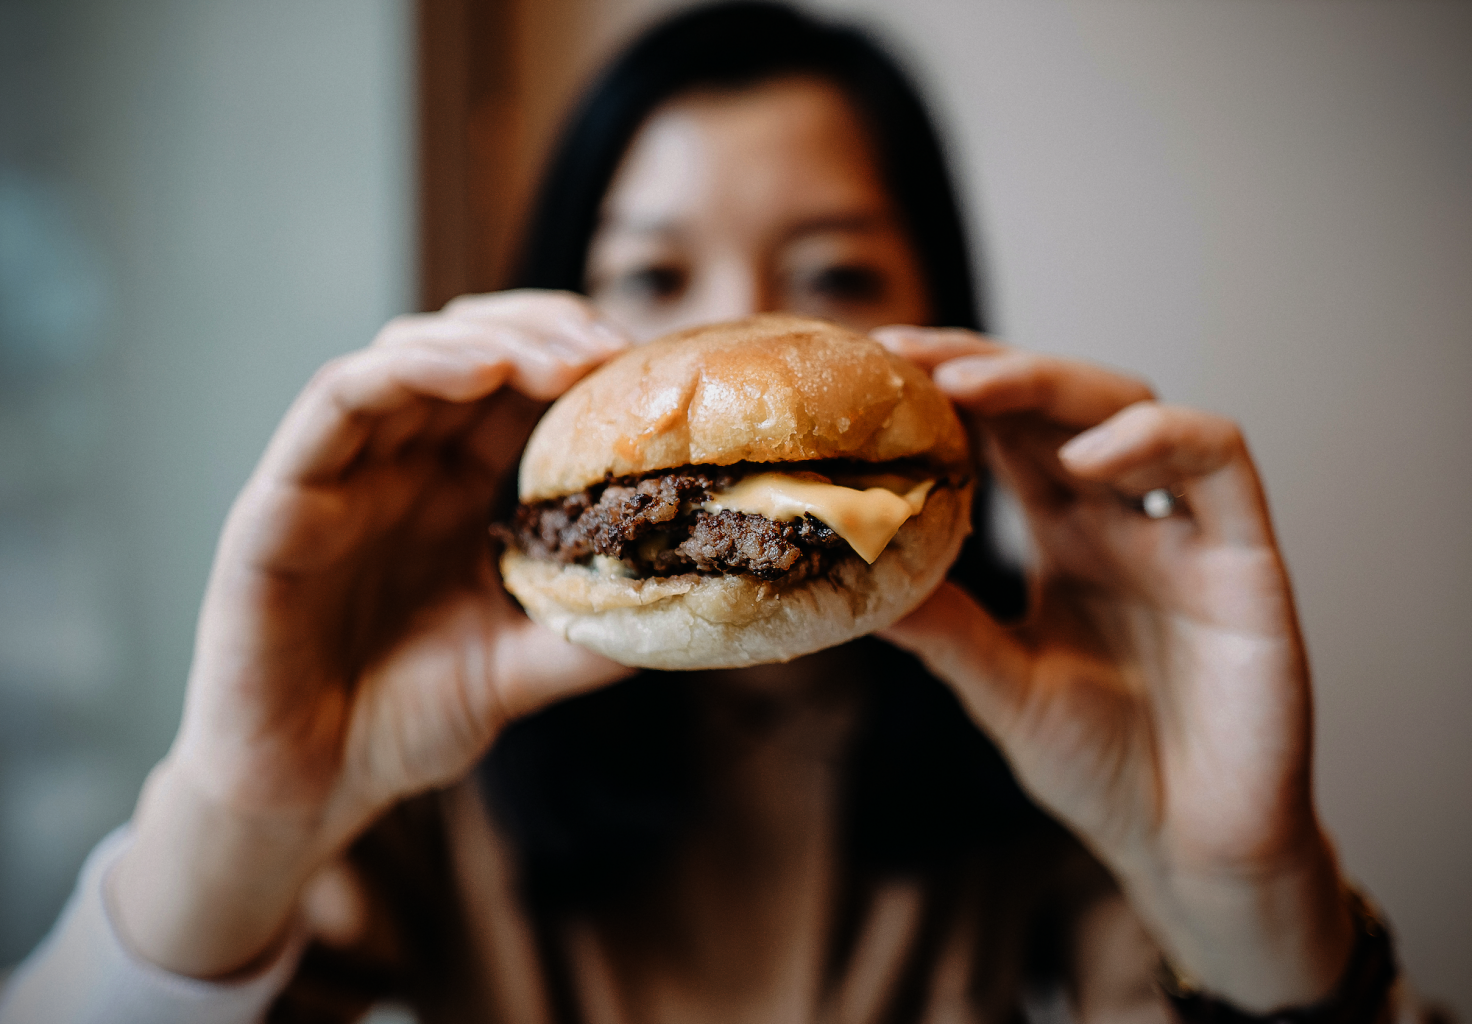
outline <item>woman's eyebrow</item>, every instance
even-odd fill
[[[641,235],[679,236],[684,230],[677,220],[670,218],[623,218],[616,215],[605,216],[600,222],[599,230]]]
[[[892,220],[889,214],[879,211],[865,211],[828,214],[822,214],[802,219],[791,225],[784,232],[784,238],[790,239],[809,234],[838,231],[847,232],[869,232],[888,227]]]

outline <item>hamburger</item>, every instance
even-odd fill
[[[789,660],[889,626],[919,605],[941,581],[969,531],[972,478],[966,435],[953,409],[924,372],[866,337],[823,321],[770,314],[676,333],[624,353],[580,381],[552,406],[534,429],[519,466],[517,510],[493,531],[507,543],[500,562],[504,583],[533,619],[575,642],[626,665],[662,669],[725,668]]]

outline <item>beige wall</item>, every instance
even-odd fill
[[[1265,471],[1299,588],[1320,688],[1319,792],[1351,868],[1390,908],[1416,978],[1472,1016],[1472,536],[1472,401],[1472,5],[1338,0],[833,0],[827,8],[872,19],[908,53],[951,127],[986,264],[998,332],[1023,345],[1086,355],[1148,373],[1168,397],[1225,410],[1245,422]],[[315,362],[368,339],[379,320],[411,304],[410,19],[405,2],[218,3],[11,0],[0,8],[0,200],[45,214],[27,222],[62,251],[55,287],[74,291],[91,312],[57,327],[58,363],[0,395],[0,960],[23,949],[53,912],[85,848],[126,813],[139,781],[176,722],[195,608],[220,518],[282,408]],[[534,0],[520,5],[526,78],[544,83],[526,113],[529,139],[541,138],[595,58],[669,0]]]
[[[1420,984],[1472,1016],[1472,500],[1472,4],[1243,0],[825,0],[814,7],[872,24],[906,56],[948,125],[985,264],[994,330],[1017,344],[1087,357],[1146,373],[1166,397],[1223,411],[1243,421],[1266,478],[1299,595],[1318,685],[1318,785],[1323,811],[1352,871],[1384,902],[1400,930],[1406,960]],[[664,0],[539,5],[544,48],[553,46],[554,6],[580,26],[577,46],[547,79],[547,110],[560,105],[582,73],[581,64],[648,17],[680,5]]]
[[[985,255],[997,330],[1019,344],[1085,356],[1146,372],[1167,397],[1224,411],[1242,420],[1264,471],[1298,590],[1318,686],[1318,784],[1324,812],[1352,871],[1382,899],[1401,929],[1406,959],[1426,989],[1455,997],[1462,1014],[1472,1014],[1472,574],[1472,34],[1472,5],[1321,2],[976,2],[854,0],[833,6],[876,18],[914,55],[951,121]]]

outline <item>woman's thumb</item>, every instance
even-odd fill
[[[934,675],[951,685],[981,726],[998,738],[1009,734],[1008,724],[1021,708],[1031,659],[1028,651],[1007,629],[997,623],[965,590],[947,580],[916,610],[901,621],[877,633],[879,637],[917,656]]]

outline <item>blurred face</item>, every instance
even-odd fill
[[[642,341],[679,328],[766,311],[789,310],[829,319],[862,330],[889,323],[929,323],[929,307],[917,260],[882,184],[864,129],[840,89],[820,79],[791,76],[737,91],[700,92],[676,98],[656,110],[635,136],[611,184],[589,254],[588,287],[593,300],[612,318]]]

